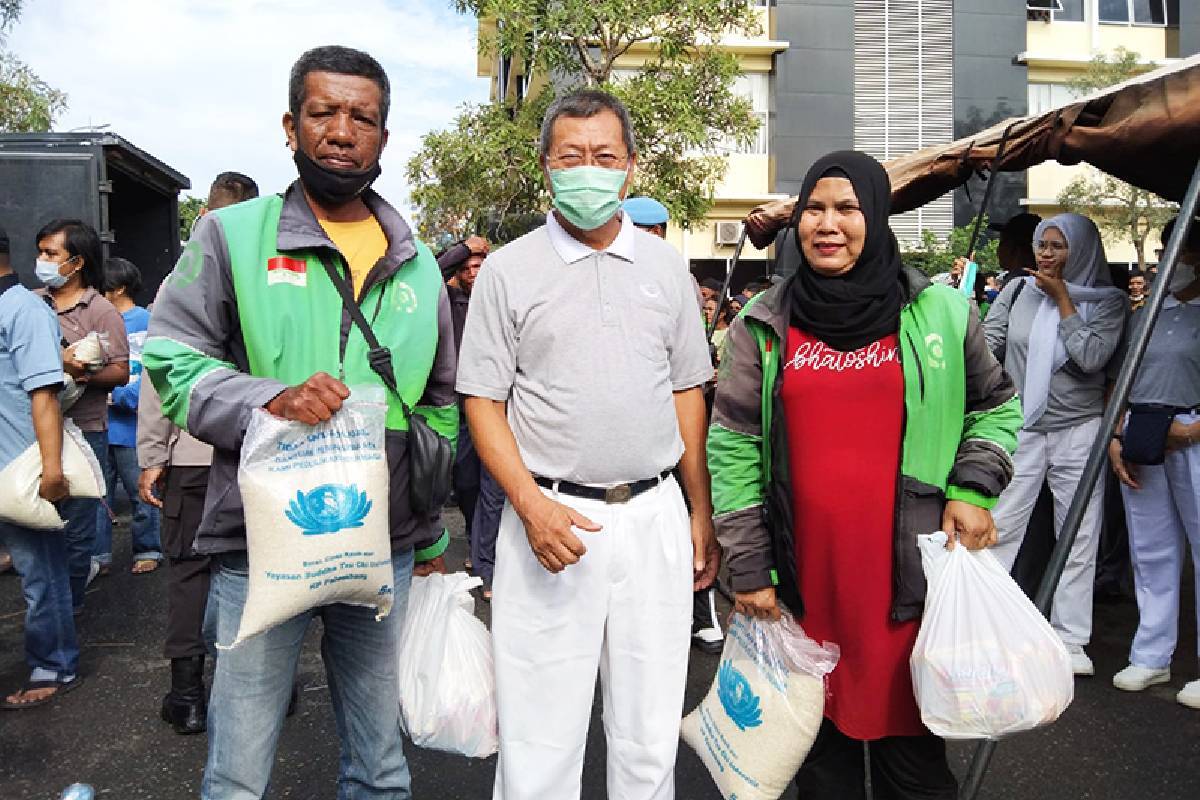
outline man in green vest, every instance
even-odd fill
[[[164,414],[215,450],[204,513],[194,548],[214,559],[209,613],[215,613],[217,643],[233,642],[245,602],[248,582],[244,516],[237,480],[239,452],[251,414],[260,407],[284,419],[312,425],[330,418],[350,395],[350,387],[383,384],[368,362],[368,347],[321,260],[342,272],[379,341],[392,353],[399,398],[389,391],[386,446],[391,476],[389,509],[396,601],[390,616],[376,623],[373,609],[337,604],[315,608],[221,653],[217,660],[209,708],[209,754],[200,795],[207,800],[261,798],[265,793],[305,631],[314,615],[322,619],[324,658],[341,746],[339,796],[401,800],[411,798],[409,770],[401,747],[396,653],[412,571],[438,568],[447,540],[438,512],[418,514],[410,507],[406,417],[401,399],[443,436],[453,440],[458,427],[454,388],[456,356],[449,302],[436,261],[398,213],[369,187],[379,174],[390,95],[388,77],[372,56],[343,47],[321,47],[304,53],[292,68],[284,130],[300,176],[285,192],[223,208],[202,218],[157,303],[143,356],[145,368],[161,397]]]

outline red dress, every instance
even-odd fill
[[[797,573],[805,614],[801,622],[807,634],[818,642],[832,641],[841,647],[841,659],[830,677],[825,714],[844,735],[861,740],[927,734],[914,700],[909,663],[920,620],[898,623],[891,620],[894,515],[903,425],[904,386],[896,334],[849,354],[835,350],[792,327],[783,359],[782,401],[788,432]]]

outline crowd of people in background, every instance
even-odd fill
[[[495,798],[576,797],[596,673],[602,678],[612,797],[670,797],[689,643],[706,654],[723,648],[716,578],[721,549],[736,610],[760,618],[797,613],[811,637],[839,642],[843,653],[817,744],[798,777],[805,798],[837,797],[863,774],[865,741],[877,797],[955,797],[943,743],[922,726],[907,669],[924,597],[915,534],[947,529],[970,549],[989,547],[1014,571],[1033,540],[1060,534],[1132,328],[1144,313],[1152,276],[1111,272],[1097,225],[1082,215],[1019,215],[997,226],[999,271],[982,273],[964,298],[964,262],[930,278],[906,265],[888,221],[891,188],[882,166],[862,153],[833,153],[815,164],[802,185],[795,224],[796,274],[752,280],[734,291],[713,276],[697,281],[669,242],[669,210],[652,197],[629,197],[638,151],[624,106],[602,91],[573,92],[548,109],[538,147],[554,207],[539,226],[501,247],[476,234],[433,254],[372,185],[384,145],[390,86],[381,66],[365,53],[330,46],[305,53],[293,68],[284,125],[299,180],[267,197],[242,173],[220,174],[175,271],[151,297],[138,266],[119,256],[105,260],[99,234],[81,220],[52,219],[36,234],[38,290],[19,285],[0,232],[0,467],[34,444],[42,453],[41,497],[54,502],[67,526],[56,536],[0,524],[1,562],[21,574],[29,680],[0,701],[9,710],[45,704],[81,684],[78,620],[89,584],[114,570],[114,511],[128,498],[131,572],[145,575],[166,564],[168,688],[160,715],[179,734],[209,733],[203,798],[262,797],[284,718],[296,707],[295,666],[305,628],[318,615],[343,754],[339,782],[368,787],[379,797],[408,797],[409,771],[400,743],[395,655],[410,577],[444,570],[448,535],[440,519],[409,507],[405,452],[410,412],[456,443],[452,488],[470,546],[467,562],[492,610],[501,739]],[[217,656],[214,644],[231,640],[246,599],[246,544],[236,474],[242,432],[255,408],[310,425],[339,411],[352,382],[379,383],[369,365],[345,358],[353,333],[325,270],[339,270],[398,358],[388,436],[395,609],[383,625],[365,608],[322,606]],[[1092,602],[1101,540],[1110,524],[1124,523],[1140,623],[1117,688],[1135,692],[1168,680],[1177,640],[1182,563],[1200,543],[1200,233],[1194,226],[1109,455],[1124,503],[1123,518],[1107,517],[1104,485],[1093,494],[1054,598],[1052,620],[1079,676],[1091,675]],[[64,419],[80,429],[106,479],[107,499],[70,498],[60,464]],[[295,347],[296,330],[342,343],[339,349]],[[308,290],[304,306],[275,303],[276,285]],[[1200,710],[1200,679],[1179,691],[1178,702]],[[100,361],[80,357],[83,341],[100,342]],[[1049,519],[1034,511],[1048,490]],[[204,665],[215,658],[210,698]]]

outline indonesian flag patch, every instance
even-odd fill
[[[268,285],[285,284],[301,287],[307,287],[307,265],[305,260],[292,258],[284,256],[277,256],[267,260],[267,279]]]

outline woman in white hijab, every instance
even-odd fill
[[[1038,270],[1035,275],[1011,282],[1000,294],[983,324],[989,345],[1015,382],[1021,395],[1025,422],[1014,458],[1015,476],[993,510],[999,540],[993,551],[1009,569],[1016,558],[1043,481],[1048,480],[1054,497],[1055,532],[1057,537],[1076,489],[1090,448],[1098,434],[1104,403],[1108,366],[1121,342],[1129,301],[1112,283],[1099,232],[1091,220],[1076,214],[1062,214],[1041,222],[1033,235]],[[1104,493],[1103,479],[1093,493],[1054,598],[1052,624],[1069,649],[1076,675],[1094,675],[1094,666],[1082,648],[1091,640],[1092,593]]]

